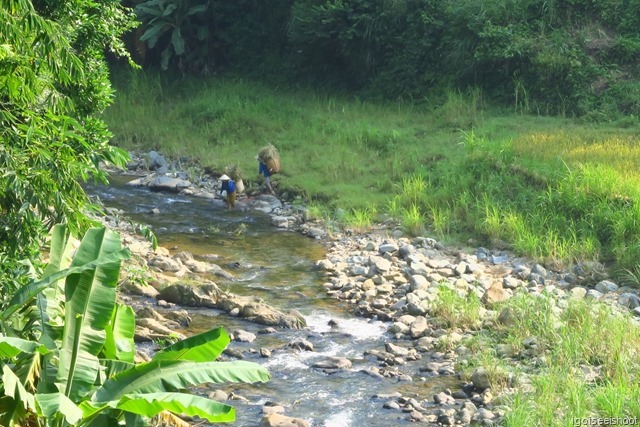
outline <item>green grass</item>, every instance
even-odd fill
[[[233,164],[241,171],[249,187],[257,175],[256,152],[267,143],[274,143],[282,157],[283,173],[275,176],[281,195],[302,195],[307,201],[326,206],[328,213],[340,207],[349,213],[352,224],[365,221],[367,209],[396,217],[409,234],[433,233],[441,239],[465,241],[470,237],[489,242],[496,238],[510,243],[515,251],[558,268],[582,259],[605,261],[616,272],[634,271],[640,258],[640,174],[635,166],[640,162],[639,125],[637,118],[627,118],[622,127],[615,124],[594,125],[576,120],[494,112],[487,107],[479,90],[450,93],[444,104],[433,109],[409,104],[377,104],[304,90],[283,89],[249,81],[224,78],[185,79],[155,74],[115,73],[116,101],[104,116],[114,134],[113,143],[128,149],[143,151],[155,149],[172,158],[187,156],[201,164],[221,171]]]
[[[543,426],[570,426],[572,418],[595,417],[640,417],[637,383],[640,378],[640,327],[630,316],[596,301],[570,300],[564,304],[565,309],[559,309],[556,297],[546,293],[536,296],[521,292],[496,308],[496,313],[508,309],[511,321],[507,323],[491,322],[494,326],[490,329],[483,329],[463,343],[472,351],[472,355],[458,362],[464,378],[468,379],[476,367],[482,366],[488,371],[495,392],[505,391],[498,402],[508,407],[504,426],[538,425]],[[453,300],[451,294],[440,292],[434,306],[439,311],[431,313],[448,320],[455,309],[466,312],[475,304],[471,301]],[[506,357],[497,351],[502,345],[512,349],[513,357]],[[456,322],[450,324],[468,328],[473,324]],[[597,375],[589,379],[584,372],[593,372]]]

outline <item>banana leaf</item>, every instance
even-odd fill
[[[121,304],[117,304],[112,317],[110,325],[106,330],[106,338],[104,350],[105,358],[118,360],[133,363],[135,354],[134,336],[135,332],[135,314],[131,307]]]
[[[197,362],[203,362],[214,361],[224,350],[230,342],[230,338],[223,328],[219,327],[182,340],[165,348],[154,355],[153,360],[185,360]]]
[[[270,376],[266,369],[255,363],[243,361],[225,362],[198,362],[169,360],[152,360],[152,361],[140,364],[119,374],[108,380],[96,391],[91,400],[95,402],[108,402],[118,400],[126,394],[169,392],[181,390],[191,385],[211,383],[242,382],[246,383],[265,382],[269,380]]]
[[[220,403],[200,396],[183,393],[166,393],[126,394],[116,401],[104,402],[84,402],[81,406],[86,419],[109,408],[117,409],[150,418],[164,411],[191,416],[197,416],[212,422],[230,422],[235,421],[235,410],[232,406]]]
[[[131,253],[129,249],[121,249],[119,251],[101,256],[93,261],[83,265],[74,266],[54,274],[42,280],[25,286],[19,289],[12,298],[6,310],[2,312],[1,320],[5,321],[19,310],[29,301],[45,289],[51,286],[59,280],[70,275],[82,273],[86,271],[92,270],[101,265],[108,264],[130,258]]]
[[[36,342],[14,337],[0,336],[0,359],[11,359],[21,353],[33,354],[37,352],[43,355],[48,353],[49,351],[45,346]]]
[[[34,395],[26,390],[21,382],[19,377],[10,369],[8,365],[4,365],[2,368],[2,383],[4,387],[4,394],[9,397],[13,398],[15,402],[14,407],[20,406],[24,409],[30,409],[35,411],[35,402]]]
[[[101,352],[105,343],[106,335],[105,330],[108,326],[115,308],[116,290],[120,268],[120,260],[103,264],[102,262],[92,269],[67,276],[65,286],[65,325],[60,350],[60,358],[56,381],[57,388],[73,401],[80,401],[91,389],[96,381],[100,368],[98,356]],[[72,261],[71,268],[95,264],[100,259],[119,252],[121,248],[120,238],[118,234],[103,227],[88,229]]]
[[[46,418],[52,418],[60,413],[70,425],[74,425],[83,418],[83,411],[72,401],[63,394],[58,392],[56,393],[36,394],[35,398],[40,409],[40,415]]]

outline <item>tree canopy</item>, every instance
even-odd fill
[[[111,135],[98,115],[112,102],[113,95],[105,56],[108,51],[127,57],[121,38],[122,34],[135,25],[134,17],[117,1],[107,0],[46,1],[38,0],[0,0],[0,171],[0,261],[6,273],[14,270],[16,266],[5,261],[12,259],[30,258],[38,248],[42,237],[54,224],[65,222],[77,233],[89,226],[86,214],[87,200],[79,182],[91,178],[104,179],[105,175],[99,168],[99,162],[106,161],[121,165],[127,156],[124,152],[107,144]]]
[[[184,0],[131,0],[142,22],[141,40],[148,42],[147,60],[184,73],[210,73],[217,70],[232,70],[268,78],[347,89],[362,96],[419,101],[428,101],[450,90],[482,89],[486,95],[505,105],[514,106],[520,111],[547,114],[607,116],[611,114],[639,114],[640,0],[572,0],[566,1],[530,0],[225,0],[192,2]]]

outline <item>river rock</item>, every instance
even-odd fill
[[[192,320],[189,314],[186,310],[171,310],[164,313],[164,317],[172,320],[178,323],[184,327],[188,327]]]
[[[217,301],[222,292],[214,285],[193,286],[178,283],[168,286],[159,292],[158,298],[169,302],[181,305],[193,307],[202,307],[217,308]]]
[[[152,150],[148,153],[147,158],[147,165],[150,170],[155,170],[167,166],[167,162],[165,158],[157,152]]]
[[[307,340],[303,339],[298,339],[288,344],[288,348],[289,347],[300,350],[307,351],[314,351],[314,347],[312,343]]]
[[[248,343],[255,341],[256,337],[256,335],[250,332],[242,330],[234,330],[232,333],[233,337],[233,341],[240,342],[250,342]]]
[[[473,373],[471,378],[473,385],[476,389],[483,390],[491,387],[489,375],[485,368],[481,367],[475,369]]]
[[[496,303],[504,302],[510,298],[512,294],[510,290],[504,289],[501,282],[495,282],[485,293],[482,298],[482,302],[488,305]]]
[[[263,417],[260,423],[259,427],[310,427],[311,425],[308,421],[298,418],[294,418],[290,417],[280,414],[276,413],[272,413]]]
[[[174,259],[170,257],[166,256],[159,255],[152,258],[148,261],[148,265],[156,267],[162,271],[169,272],[176,272],[180,271],[183,267],[182,262],[179,260]]]
[[[234,309],[238,307],[241,316],[256,323],[271,326],[279,326],[291,329],[300,329],[306,327],[306,321],[300,313],[294,310],[283,312],[275,309],[260,301],[256,301],[253,297],[228,294],[221,294],[216,305],[217,308],[230,312]]]
[[[352,366],[352,362],[346,358],[334,356],[331,356],[324,359],[313,364],[312,367],[315,368],[333,370],[349,370]]]
[[[178,192],[183,189],[191,186],[192,185],[190,181],[177,178],[170,177],[164,176],[157,176],[149,182],[148,186],[151,190],[160,191]]]
[[[138,281],[126,279],[120,284],[120,289],[124,292],[133,295],[145,296],[151,298],[156,298],[159,293],[159,291],[149,284],[145,282]]]

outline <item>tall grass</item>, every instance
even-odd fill
[[[509,407],[503,425],[508,426],[536,425],[553,427],[570,425],[572,418],[595,417],[640,417],[637,383],[640,378],[640,362],[637,357],[640,352],[640,327],[631,317],[601,303],[582,300],[569,300],[564,310],[558,308],[557,298],[547,293],[536,296],[520,292],[511,299],[496,308],[500,311],[508,311],[510,320],[505,323],[498,322],[492,331],[482,330],[472,339],[483,344],[466,344],[474,353],[464,372],[465,376],[480,365],[492,374],[492,383],[495,390],[505,390],[504,401]],[[494,350],[504,345],[513,349],[513,357],[507,357]],[[514,391],[506,390],[514,382],[520,385]],[[441,307],[444,302],[436,302]]]

